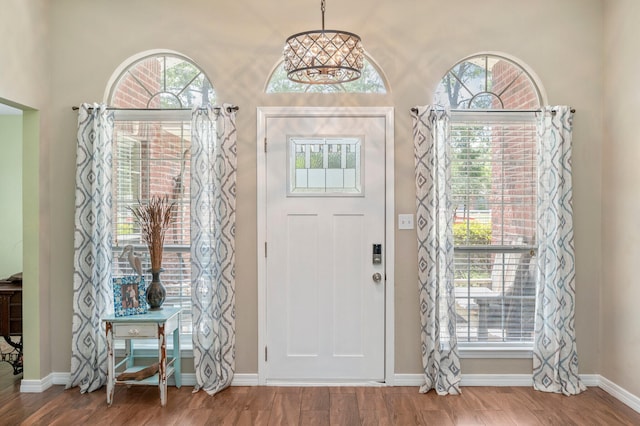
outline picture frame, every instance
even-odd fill
[[[146,298],[146,287],[144,277],[135,275],[136,276],[128,276],[113,278],[114,312],[115,316],[117,317],[142,314],[146,313],[148,308]]]

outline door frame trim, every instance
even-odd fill
[[[265,349],[267,339],[266,284],[267,280],[265,251],[266,233],[266,217],[267,205],[265,184],[267,171],[266,164],[267,157],[265,151],[266,127],[269,118],[317,116],[366,117],[383,117],[385,121],[385,247],[384,251],[386,272],[385,305],[385,384],[393,387],[395,374],[394,305],[395,226],[394,171],[394,107],[257,107],[257,182],[257,244],[258,300],[258,385],[277,384],[267,382],[266,374]],[[309,385],[318,383],[305,382],[289,384]]]

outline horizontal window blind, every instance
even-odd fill
[[[532,342],[535,287],[534,258],[536,250],[536,190],[537,186],[536,131],[533,113],[500,114],[476,112],[469,114],[453,112],[451,123],[451,179],[454,213],[454,258],[456,307],[458,317],[457,338],[462,343],[478,343]]]
[[[191,333],[190,224],[190,142],[191,138],[190,121],[157,119],[133,120],[127,119],[126,114],[119,114],[114,126],[113,163],[113,245],[114,254],[113,273],[115,277],[133,274],[127,259],[120,256],[125,246],[131,245],[141,258],[146,282],[150,283],[150,261],[146,244],[142,241],[139,227],[135,222],[131,209],[140,203],[146,203],[152,195],[167,196],[175,205],[172,223],[165,235],[161,279],[168,292],[164,306],[179,306],[183,308],[181,327],[183,333]]]

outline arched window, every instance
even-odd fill
[[[191,108],[196,105],[215,104],[215,92],[210,82],[203,72],[192,62],[188,59],[175,54],[155,54],[138,60],[129,65],[119,76],[110,91],[108,102],[110,106],[121,108],[158,109]]]
[[[537,251],[536,224],[537,175],[535,111],[542,105],[541,92],[528,72],[514,60],[491,54],[481,54],[460,61],[447,72],[437,86],[434,96],[434,104],[451,109],[450,132],[451,189],[454,209],[454,259],[456,306],[458,315],[457,336],[462,350],[478,345],[484,347],[524,346],[530,348],[533,341],[533,329],[536,279],[533,257]]]
[[[521,66],[514,61],[497,55],[481,54],[462,60],[452,67],[445,75],[436,88],[434,99],[434,104],[453,109],[496,109],[517,110],[538,109],[541,105],[541,93],[528,72]]]
[[[113,155],[113,241],[113,277],[130,275],[132,271],[126,259],[120,259],[125,246],[131,245],[141,256],[144,270],[149,269],[148,251],[131,211],[139,202],[146,203],[153,195],[166,196],[175,204],[173,222],[165,237],[162,281],[167,291],[165,306],[182,306],[181,333],[190,335],[192,328],[191,314],[190,209],[190,178],[191,109],[204,104],[215,103],[216,98],[213,86],[202,70],[186,57],[171,53],[162,53],[147,56],[131,62],[118,75],[109,91],[108,105],[116,109],[114,128]]]
[[[288,79],[284,66],[284,61],[282,60],[277,64],[268,81],[265,91],[267,93],[369,93],[383,94],[387,93],[387,87],[381,73],[373,62],[365,55],[364,62],[364,66],[361,77],[357,80],[340,84],[317,85],[296,83]]]

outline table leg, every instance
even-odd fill
[[[161,406],[166,406],[167,390],[167,376],[166,365],[167,361],[166,352],[166,347],[165,324],[158,324],[159,348],[159,386],[160,394]]]
[[[115,366],[114,347],[113,326],[111,322],[106,322],[106,332],[107,354],[107,403],[110,407],[113,401],[115,385]]]
[[[132,368],[134,365],[134,360],[133,351],[134,349],[133,344],[134,346],[132,339],[125,339],[125,355],[127,360],[126,364],[126,368]]]
[[[173,333],[173,344],[174,370],[174,374],[175,384],[177,388],[181,388],[181,358],[180,341],[179,328],[176,328]]]

